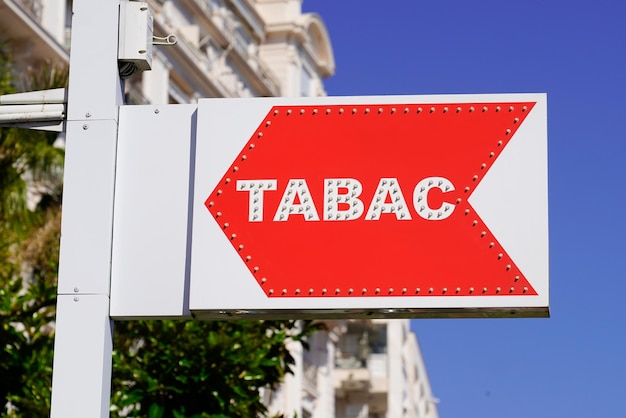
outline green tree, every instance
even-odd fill
[[[267,412],[260,396],[259,388],[274,389],[290,369],[294,361],[285,344],[291,339],[300,341],[307,347],[305,338],[320,326],[307,320],[298,324],[294,321],[139,321],[116,323],[115,338],[113,396],[115,412],[122,416],[132,408],[132,416],[156,418],[167,417],[263,417]]]
[[[149,417],[255,417],[267,415],[259,392],[260,388],[275,388],[290,369],[293,359],[286,347],[288,340],[303,340],[318,327],[308,321],[297,325],[295,321],[235,321],[213,322],[183,321],[131,321],[115,323],[115,344],[113,360],[112,414],[116,416]],[[0,130],[0,417],[48,417],[50,405],[56,289],[60,230],[63,149],[55,146],[56,134],[12,128]],[[36,90],[65,86],[68,72],[48,66],[16,78],[5,48],[0,43],[0,94],[14,93],[17,85],[22,90]]]
[[[49,408],[54,312],[60,219],[61,185],[64,150],[54,146],[57,134],[13,129],[0,129],[0,377],[0,405],[7,416],[47,416]],[[0,94],[14,93],[16,83],[21,82],[25,87],[33,89],[63,86],[67,80],[66,71],[47,66],[36,71],[25,71],[20,79],[14,77],[10,58],[5,49],[0,47]]]

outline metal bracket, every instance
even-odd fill
[[[172,34],[171,34],[164,37],[153,36],[152,39],[152,45],[168,46],[172,46],[177,44],[177,39],[176,35]]]
[[[63,88],[53,89],[5,95],[0,96],[0,126],[53,131],[60,132],[64,130],[64,121],[66,116],[67,94],[67,89]]]

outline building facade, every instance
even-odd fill
[[[312,336],[309,350],[303,350],[301,346],[295,344],[290,348],[296,359],[295,374],[289,376],[278,391],[266,394],[266,402],[271,412],[289,417],[318,418],[332,417],[341,418],[437,418],[437,399],[433,397],[426,370],[416,336],[409,328],[409,319],[375,319],[371,320],[343,320],[326,322],[327,329]]]
[[[159,36],[175,35],[178,41],[175,46],[158,46],[154,48],[151,70],[135,74],[126,80],[126,104],[160,104],[195,103],[201,97],[320,96],[326,95],[322,80],[335,72],[335,63],[330,39],[320,15],[302,12],[302,0],[147,0],[154,17],[154,35]],[[289,346],[296,361],[293,375],[288,375],[280,390],[263,393],[271,413],[283,413],[286,417],[391,418],[437,418],[437,411],[416,337],[410,330],[408,320],[342,320],[326,322],[326,329],[312,336],[309,350],[304,350],[298,342]],[[0,0],[0,36],[9,40],[17,71],[50,63],[62,66],[68,64],[72,0]]]

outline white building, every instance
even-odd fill
[[[308,96],[325,96],[322,79],[333,74],[335,67],[330,37],[320,16],[301,13],[301,0],[147,0],[154,16],[154,34],[158,36],[177,35],[178,45],[155,47],[151,70],[133,75],[126,83],[127,104],[195,103],[201,97]],[[295,342],[290,348],[296,360],[295,375],[289,375],[279,391],[264,394],[270,411],[290,417],[389,418],[437,418],[437,412],[416,337],[409,329],[409,320],[343,320],[327,321],[328,329],[313,335],[308,352]],[[45,61],[65,66],[69,61],[69,43],[72,0],[0,0],[0,34],[10,40],[17,68],[36,67]]]
[[[372,320],[351,320],[327,321],[328,330],[314,334],[310,344],[310,351],[303,350],[299,344],[294,344],[291,348],[296,360],[295,374],[288,377],[280,390],[265,396],[272,413],[284,413],[286,417],[323,418],[327,417],[346,418],[438,418],[436,400],[433,396],[416,336],[409,328],[409,320],[397,319],[392,320],[376,319]]]

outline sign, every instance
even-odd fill
[[[311,316],[346,314],[395,315],[548,315],[548,296],[546,103],[545,95],[359,97],[304,99],[209,99],[199,101],[196,139],[190,301],[191,312],[208,317],[256,312],[266,316],[303,314]]]

